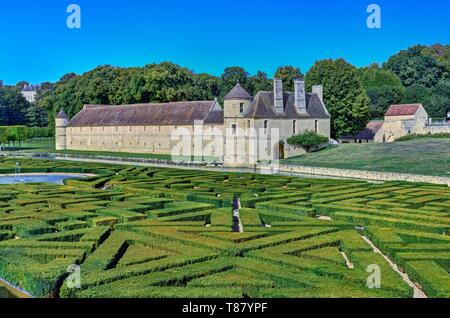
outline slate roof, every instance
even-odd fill
[[[58,114],[57,113],[56,119],[68,119],[68,117],[66,113],[65,113],[63,109],[62,108]]]
[[[235,86],[224,98],[224,100],[252,100],[253,98],[239,83],[235,85]]]
[[[217,101],[186,101],[182,102],[178,102],[155,104],[115,105],[85,105],[83,109],[69,122],[68,127],[99,126],[136,126],[169,125],[193,125],[196,120],[200,120],[210,124],[215,123],[219,124],[223,122],[223,112]]]
[[[248,111],[243,117],[259,119],[257,118],[279,119],[302,118],[330,118],[330,114],[316,93],[307,93],[306,97],[307,113],[299,113],[294,105],[295,101],[294,93],[290,92],[284,92],[283,96],[284,98],[284,114],[277,114],[274,110],[274,93],[262,91],[255,96]]]
[[[420,104],[404,104],[402,105],[391,105],[387,112],[384,116],[407,116],[414,115],[417,111],[422,105]]]
[[[355,135],[346,135],[339,138],[339,139],[343,140],[344,139],[349,139],[354,140],[352,139],[365,140],[373,140],[375,137],[376,133],[380,130],[384,123],[384,121],[370,121],[363,130],[358,133]]]
[[[204,124],[224,124],[224,113],[217,100],[213,101],[188,101],[156,104],[116,105],[86,105],[69,123],[67,127],[127,126],[181,125],[193,125],[196,120],[203,121]],[[228,98],[251,99],[251,105],[244,117],[248,118],[263,119],[330,118],[330,115],[317,94],[313,93],[307,93],[306,97],[307,109],[306,113],[298,113],[294,105],[294,93],[290,92],[284,92],[284,114],[278,114],[274,112],[274,96],[273,92],[259,92],[254,99],[238,84],[230,93]]]
[[[383,125],[384,122],[382,121],[370,121],[365,128],[355,136],[358,139],[367,139],[369,140],[374,139],[374,138],[376,134]]]

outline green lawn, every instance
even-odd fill
[[[305,155],[284,160],[283,162],[287,164],[349,169],[418,174],[425,175],[446,176],[450,176],[450,139],[439,139],[428,138],[412,141],[381,144],[343,144]]]
[[[6,153],[10,153],[19,152],[23,153],[38,152],[50,152],[54,151],[54,139],[52,138],[44,138],[40,139],[35,139],[31,140],[21,143],[20,148],[18,144],[17,143],[15,148],[13,148],[12,143],[9,147],[7,146],[2,148],[0,152]]]

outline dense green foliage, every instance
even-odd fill
[[[333,60],[329,59],[316,62],[306,75],[306,81],[307,89],[310,90],[312,86],[318,83],[322,84],[324,88],[324,98],[327,108],[331,115],[331,133],[333,137],[357,133],[367,124],[369,112],[369,100],[362,84],[356,68],[342,59]]]
[[[51,117],[50,121],[52,125],[54,115],[62,108],[71,117],[78,113],[84,104],[126,104],[156,102],[164,102],[190,100],[211,100],[217,97],[223,98],[238,81],[251,93],[257,90],[267,89],[271,87],[266,74],[259,72],[254,76],[250,76],[244,69],[237,67],[232,67],[225,69],[224,73],[220,78],[206,74],[196,74],[189,70],[168,62],[159,64],[153,64],[138,68],[120,68],[109,66],[101,66],[80,76],[69,74],[56,83],[53,88],[43,93],[38,102],[39,106],[49,112]]]
[[[0,125],[21,125],[27,123],[27,113],[30,105],[22,95],[19,88],[11,87],[0,87]]]
[[[10,145],[12,142],[14,149],[16,145],[16,142],[19,143],[19,148],[21,143],[21,142],[25,141],[28,137],[28,128],[25,126],[0,126],[0,146],[2,147],[6,144]]]
[[[362,68],[358,70],[361,78],[362,84],[370,100],[370,113],[369,118],[374,119],[382,119],[390,105],[402,103],[405,97],[405,91],[406,91],[397,75],[391,71],[382,69],[381,67],[376,64],[370,65],[372,66]]]
[[[411,141],[411,140],[420,139],[435,138],[439,139],[448,138],[450,139],[450,133],[438,133],[434,134],[411,134],[397,139],[396,142]]]
[[[81,172],[98,174],[81,180],[66,180],[66,186],[43,184],[15,185],[0,185],[0,276],[38,297],[195,297],[412,297],[412,290],[379,254],[375,253],[354,228],[364,224],[366,235],[417,282],[429,297],[448,297],[450,293],[448,273],[450,240],[448,236],[450,225],[448,215],[450,192],[446,186],[397,182],[376,184],[352,180],[307,179],[292,177],[198,171],[115,165],[21,160],[23,172]],[[244,233],[232,233],[231,201],[235,195],[240,196],[243,208],[239,211]],[[80,289],[71,289],[67,284],[67,267],[73,263],[81,266],[82,283]],[[373,264],[378,265],[382,273],[381,288],[367,288],[367,267]],[[13,172],[16,160],[0,159],[0,172]],[[332,221],[318,220],[316,215],[330,216]],[[349,259],[350,267],[342,253]]]
[[[402,51],[390,58],[383,66],[384,69],[392,71],[400,78],[403,85],[406,89],[405,103],[422,103],[431,117],[444,117],[446,113],[450,110],[450,45],[443,46],[437,44],[429,47],[418,45]]]
[[[304,77],[299,68],[297,68],[290,66],[285,66],[278,68],[275,74],[275,78],[280,79],[283,81],[283,90],[293,92],[294,90],[294,81],[298,79],[303,79]]]
[[[329,141],[328,137],[323,136],[311,131],[306,131],[304,133],[290,137],[287,141],[289,145],[299,146],[303,147],[307,152],[309,152],[311,148],[316,147],[320,145]]]

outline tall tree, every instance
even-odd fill
[[[405,89],[397,75],[391,71],[382,69],[378,64],[373,64],[368,67],[365,67],[358,70],[359,76],[360,74],[362,84],[370,100],[370,113],[369,117],[372,119],[378,119],[382,118],[390,105],[401,103],[405,96]]]
[[[401,80],[403,85],[406,87],[416,84],[428,87],[433,87],[442,79],[448,78],[450,69],[449,71],[446,64],[436,59],[432,54],[429,48],[425,46],[418,45],[402,51],[390,58],[383,66],[386,69],[393,71]]]
[[[23,125],[27,123],[27,119],[26,115],[30,105],[22,95],[19,89],[14,87],[0,87],[0,125]]]
[[[268,91],[272,90],[272,83],[270,79],[268,79],[268,77],[266,73],[259,71],[258,70],[257,74],[249,78],[249,80],[251,88],[251,94],[254,95],[260,91]]]
[[[231,67],[225,68],[224,72],[221,76],[222,84],[221,93],[222,91],[222,96],[226,95],[237,83],[240,83],[243,88],[250,92],[251,88],[248,80],[249,74],[244,68],[235,66]]]
[[[333,60],[329,59],[316,62],[305,77],[307,89],[310,90],[313,85],[321,83],[324,87],[324,97],[325,103],[331,115],[331,132],[333,137],[337,137],[349,134],[353,134],[361,130],[367,124],[369,113],[369,99],[364,89],[355,67],[348,63],[343,59]]]
[[[294,91],[294,81],[297,79],[302,79],[304,78],[304,74],[302,74],[300,68],[297,68],[293,66],[281,66],[283,67],[279,67],[275,73],[274,77],[283,81],[283,89],[286,91]]]

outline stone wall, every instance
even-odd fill
[[[182,148],[190,149],[190,154],[196,156],[211,155],[220,159],[223,155],[223,151],[221,147],[217,147],[217,143],[223,145],[223,139],[220,138],[223,134],[223,125],[202,125],[196,126],[112,126],[90,127],[66,127],[66,149],[69,150],[109,152],[146,153],[169,155],[173,153],[175,145],[179,145],[178,153],[182,154],[184,152]],[[203,143],[199,143],[203,148],[194,147],[194,139],[196,135],[203,135]],[[197,132],[199,128],[202,133]],[[216,136],[220,137],[216,141]]]
[[[425,126],[425,133],[435,134],[442,133],[450,133],[450,124],[446,125],[429,125]]]
[[[292,165],[279,165],[279,172],[294,173],[316,175],[335,177],[359,179],[379,181],[402,181],[426,183],[439,184],[444,184],[450,186],[450,177],[427,176],[419,175],[370,171],[359,170],[341,169]],[[272,166],[268,165],[259,165],[258,168],[263,170],[270,171]]]

